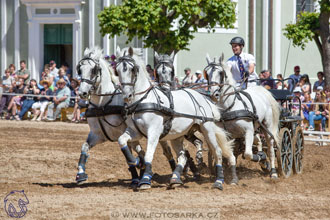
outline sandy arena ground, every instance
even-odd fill
[[[239,186],[224,185],[224,192],[211,189],[212,182],[208,175],[204,175],[200,182],[194,182],[191,177],[186,178],[184,187],[168,190],[167,185],[170,175],[170,167],[162,154],[162,150],[158,147],[153,164],[153,171],[159,175],[153,183],[153,188],[148,191],[135,192],[128,188],[128,180],[130,176],[127,170],[127,166],[117,143],[107,143],[94,147],[90,152],[86,171],[89,176],[88,182],[81,186],[76,186],[75,181],[76,169],[80,153],[81,145],[87,137],[89,129],[87,124],[76,124],[57,122],[34,122],[24,121],[20,122],[0,120],[0,197],[2,202],[0,210],[0,219],[10,219],[5,210],[4,198],[13,190],[24,190],[29,202],[27,206],[28,211],[22,219],[176,219],[315,219],[330,219],[330,146],[319,147],[311,144],[305,146],[304,171],[302,175],[296,175],[274,182],[270,181],[268,176],[265,176],[257,164],[238,159],[238,173],[240,180]],[[193,152],[193,146],[188,148]],[[20,210],[16,202],[15,207]]]

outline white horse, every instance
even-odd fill
[[[155,54],[156,63],[154,72],[156,81],[157,81],[160,88],[166,91],[167,90],[173,90],[177,89],[176,87],[175,76],[175,72],[173,64],[175,54],[174,53],[173,51],[171,55],[163,54],[158,54],[156,51]],[[189,135],[185,135],[185,138],[195,146],[197,150],[196,155],[196,159],[199,170],[201,170],[207,166],[203,162],[203,153],[202,155],[203,147],[203,142],[193,134],[196,130],[197,129],[193,129],[187,134]],[[194,162],[189,158],[190,163],[193,163],[191,168],[194,173]],[[199,175],[199,173],[196,174]]]
[[[154,87],[151,83],[147,72],[141,58],[138,56],[137,51],[130,47],[121,51],[117,48],[118,57],[119,57],[116,69],[122,89],[124,101],[127,105],[128,116],[127,123],[128,127],[123,135],[118,140],[121,147],[125,147],[128,141],[136,141],[147,136],[147,148],[145,156],[145,171],[143,177],[140,181],[140,189],[146,189],[150,188],[152,175],[152,170],[151,165],[158,141],[170,140],[175,150],[178,157],[178,164],[172,176],[170,184],[182,184],[180,177],[183,168],[186,162],[183,146],[183,136],[187,134],[193,125],[197,124],[209,145],[216,159],[216,181],[212,186],[222,190],[224,179],[222,165],[222,150],[224,154],[232,154],[232,142],[228,141],[225,131],[215,125],[214,120],[220,119],[220,115],[217,107],[207,100],[204,96],[193,90],[184,90],[172,91],[173,106],[171,108],[170,98],[159,89]]]
[[[84,52],[84,56],[77,66],[77,71],[82,80],[79,89],[79,95],[83,98],[89,98],[89,106],[86,112],[87,119],[90,129],[86,142],[82,145],[80,158],[78,164],[78,172],[76,178],[77,183],[79,184],[87,180],[88,176],[85,172],[85,166],[88,156],[88,151],[94,146],[109,140],[110,141],[117,141],[119,136],[124,132],[126,128],[125,119],[121,116],[121,112],[124,106],[122,96],[119,90],[115,85],[118,84],[118,79],[114,76],[113,71],[108,64],[103,58],[103,53],[101,49],[97,47],[90,49],[87,48]],[[137,186],[139,180],[139,176],[136,169],[137,163],[135,158],[131,156],[131,154],[127,154],[128,148],[122,149],[122,150],[127,160],[132,177],[131,187]],[[138,142],[132,142],[129,146],[134,146],[134,149],[139,155],[141,159],[144,153],[141,148]],[[129,155],[132,157],[127,157]]]
[[[243,138],[245,142],[245,147],[244,158],[257,162],[266,160],[266,156],[262,149],[261,141],[259,135],[254,135],[256,130],[260,128],[264,135],[267,143],[271,166],[271,178],[278,178],[275,167],[275,161],[274,144],[279,142],[278,134],[279,128],[280,107],[270,92],[261,86],[250,87],[245,90],[239,90],[235,89],[236,83],[229,68],[223,61],[223,55],[219,58],[219,63],[213,62],[207,54],[207,60],[208,66],[204,69],[205,77],[208,81],[210,88],[211,95],[213,98],[223,110],[224,123],[223,124],[225,128],[230,134],[232,138]],[[258,154],[253,154],[252,148],[255,137],[258,149]],[[226,120],[225,114],[230,117]]]
[[[84,53],[84,56],[77,66],[77,72],[82,78],[79,90],[80,96],[85,99],[89,98],[90,105],[86,112],[88,124],[90,128],[90,132],[86,141],[82,146],[81,153],[78,165],[78,173],[75,180],[79,183],[87,180],[87,175],[85,172],[85,166],[88,156],[88,151],[94,146],[109,140],[112,142],[117,141],[127,127],[122,112],[124,108],[124,104],[121,92],[118,87],[119,82],[111,66],[109,69],[109,64],[103,59],[104,55],[101,49],[97,47],[89,49],[87,48]],[[122,148],[122,150],[128,163],[132,178],[131,186],[136,187],[139,181],[139,177],[135,168],[138,164],[137,160],[142,160],[144,153],[138,142],[129,143],[129,148],[134,147],[133,149],[139,154],[139,158],[134,158],[127,148]],[[173,171],[176,167],[170,148],[166,142],[160,142],[165,155],[167,158]]]

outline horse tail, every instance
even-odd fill
[[[219,145],[222,151],[223,156],[227,158],[228,158],[233,155],[234,141],[235,140],[230,140],[229,141],[227,132],[223,129],[217,126],[215,126],[215,133],[218,145]]]
[[[280,107],[278,103],[274,98],[271,93],[267,90],[265,89],[267,91],[265,94],[270,102],[272,111],[272,125],[270,129],[271,129],[271,133],[272,133],[275,139],[275,142],[278,143],[279,141],[279,125],[280,111]]]

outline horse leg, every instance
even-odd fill
[[[151,188],[151,181],[153,173],[152,172],[152,162],[157,145],[159,141],[159,136],[160,138],[161,131],[157,131],[157,129],[155,129],[149,128],[147,143],[147,149],[145,157],[145,170],[142,178],[139,183],[139,186],[141,190],[147,189]]]
[[[134,134],[134,133],[131,129],[127,128],[125,132],[118,138],[118,142],[121,148],[121,150],[125,157],[126,161],[129,166],[129,170],[131,173],[132,177],[132,181],[130,185],[132,187],[137,187],[137,186],[139,182],[139,176],[136,170],[136,166],[139,166],[141,161],[140,158],[140,157],[135,158],[132,154],[128,146],[128,142],[133,139],[131,138],[135,136],[130,134]]]
[[[97,144],[105,142],[105,139],[91,132],[88,135],[86,142],[84,142],[81,148],[81,152],[78,164],[78,172],[76,176],[76,180],[77,184],[80,184],[88,179],[88,175],[85,172],[85,168],[88,157],[89,157],[88,152],[91,148]]]
[[[141,174],[142,173],[144,172],[144,169],[141,168],[140,173],[140,176],[137,171],[136,166],[132,166],[130,165],[128,169],[131,174],[132,179],[130,184],[129,186],[134,189],[138,187],[138,185]],[[139,156],[140,162],[141,167],[145,166],[144,165],[144,152],[141,147],[139,143],[140,142],[128,142],[127,145],[129,148],[131,153],[132,152],[132,148]]]
[[[277,179],[278,177],[278,176],[275,166],[275,157],[274,144],[274,140],[272,139],[271,138],[266,132],[264,132],[265,134],[265,138],[267,143],[269,155],[271,168],[270,177],[273,179]]]
[[[198,138],[194,135],[195,130],[192,131],[194,132],[190,132],[186,135],[185,136],[186,139],[195,146],[197,150],[196,155],[196,157],[197,165],[200,166],[203,164],[203,157],[202,152],[203,150],[202,145],[203,147],[203,142]]]
[[[254,138],[254,144],[257,145],[258,152],[257,155],[259,158],[259,164],[264,172],[268,172],[270,169],[270,165],[268,161],[266,160],[267,156],[263,150],[262,147],[262,142],[260,136],[260,134],[256,134]]]
[[[172,187],[176,185],[183,185],[183,183],[181,180],[181,174],[183,173],[183,169],[187,161],[186,155],[185,154],[185,150],[183,146],[183,137],[178,138],[170,141],[174,149],[178,159],[178,163],[175,169],[172,174],[172,176],[170,180],[170,186]]]
[[[176,167],[176,163],[173,157],[170,147],[166,141],[160,141],[160,145],[162,146],[163,152],[163,153],[166,157],[169,163],[172,170],[172,173]]]
[[[209,148],[213,154],[216,161],[216,180],[212,187],[223,191],[224,176],[222,164],[222,150],[223,149],[225,149],[226,150],[228,155],[230,154],[229,151],[232,151],[232,147],[227,140],[227,137],[223,129],[219,128],[215,124],[211,123],[205,123],[203,127],[200,128],[202,128],[202,132],[208,144]],[[220,148],[219,145],[223,147],[222,148],[222,149]],[[235,159],[233,162],[235,165]],[[236,173],[236,168],[235,171]]]

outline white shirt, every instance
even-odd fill
[[[186,75],[182,81],[182,85],[184,86],[188,86],[194,83],[196,83],[194,82],[198,79],[197,78],[193,73],[188,74],[190,75]]]
[[[242,80],[241,75],[239,68],[238,60],[236,55],[234,55],[227,61],[227,65],[230,66],[232,74],[234,79],[237,83],[236,85],[238,86],[240,85]],[[244,68],[245,71],[248,71],[250,63],[251,64],[256,65],[255,59],[253,55],[242,52],[240,55]],[[250,73],[248,80],[255,80],[259,78],[254,69],[254,73]],[[257,83],[252,83],[255,84]]]
[[[50,71],[49,76],[56,78],[54,77],[58,76],[58,73],[59,69],[55,67],[54,69]]]

